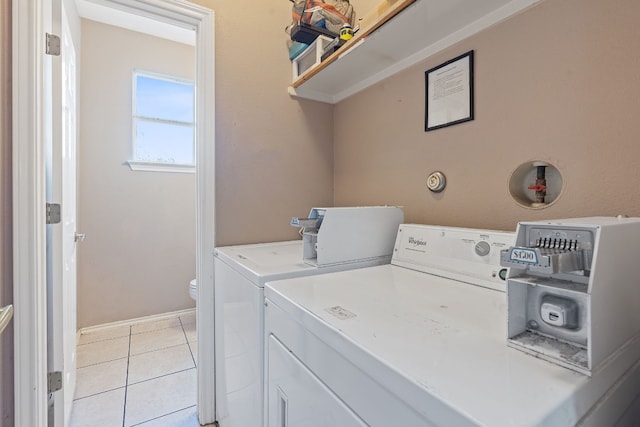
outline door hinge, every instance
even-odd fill
[[[53,203],[46,203],[46,224],[57,224],[61,222],[61,205]]]
[[[49,394],[57,391],[61,390],[63,386],[62,377],[62,371],[55,371],[47,373],[47,385]]]
[[[46,54],[54,56],[59,56],[61,53],[61,44],[60,37],[54,34],[46,33]]]

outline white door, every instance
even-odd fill
[[[62,389],[52,394],[53,410],[51,414],[54,427],[67,427],[69,423],[75,389],[76,371],[76,245],[78,239],[76,229],[76,52],[63,8],[61,8],[60,38],[61,42],[61,55],[53,60],[52,81],[52,124],[53,132],[50,168],[47,174],[51,181],[50,190],[51,202],[61,204],[61,223],[50,226],[47,234],[48,258],[50,265],[47,272],[48,292],[48,372],[60,371],[62,375]]]

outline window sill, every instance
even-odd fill
[[[132,171],[159,172],[182,173],[195,173],[195,166],[191,165],[172,164],[156,163],[145,162],[131,161],[126,162]]]

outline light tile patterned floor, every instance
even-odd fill
[[[129,326],[119,326],[81,334],[77,351],[77,385],[71,420],[71,427],[97,426],[106,427],[154,426],[159,427],[192,427],[199,426],[196,413],[197,377],[196,373],[197,343],[195,316],[195,312],[157,321],[140,323]]]

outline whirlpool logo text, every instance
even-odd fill
[[[419,247],[426,246],[427,242],[426,241],[421,239],[417,239],[413,237],[409,237],[408,239],[408,243],[416,247]]]

